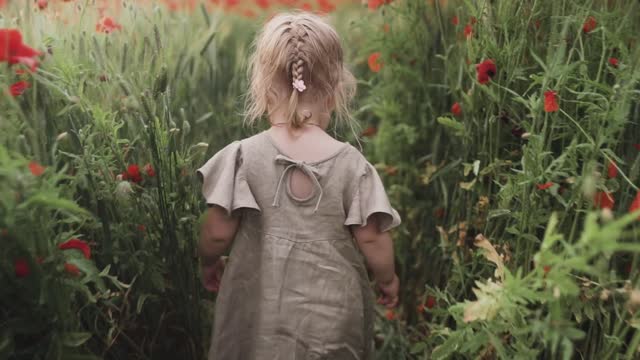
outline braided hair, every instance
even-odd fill
[[[301,24],[296,22],[292,22],[290,32],[291,36],[290,45],[290,61],[287,66],[292,83],[292,90],[289,98],[288,121],[292,127],[296,128],[301,127],[306,119],[312,115],[310,113],[304,114],[309,116],[300,116],[297,110],[300,94],[307,88],[304,83],[305,77],[305,65],[307,61],[305,40],[308,36],[306,28]]]

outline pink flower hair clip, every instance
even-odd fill
[[[299,92],[303,92],[306,88],[306,87],[303,80],[301,79],[297,79],[299,80],[294,80],[292,84],[294,88],[298,90]]]

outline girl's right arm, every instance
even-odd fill
[[[375,280],[383,295],[380,303],[390,308],[396,306],[398,301],[399,280],[395,273],[394,254],[392,239],[389,232],[381,232],[375,215],[369,218],[366,225],[362,226],[351,226],[352,232],[360,249],[364,256],[367,264],[373,273]]]

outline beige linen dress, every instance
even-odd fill
[[[382,230],[388,230],[400,224],[400,217],[390,204],[377,171],[356,148],[347,143],[330,156],[315,162],[297,161],[282,153],[266,131],[248,138],[231,143],[217,153],[197,171],[203,182],[203,193],[208,205],[220,205],[229,212],[239,210],[242,216],[222,279],[216,302],[213,336],[208,358],[218,360],[371,359],[373,354],[374,295],[369,281],[363,257],[347,225],[366,224],[368,215],[382,213]],[[294,196],[289,185],[289,176],[296,167],[310,176],[314,189],[310,196],[304,199]]]

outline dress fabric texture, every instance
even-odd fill
[[[315,162],[298,161],[281,152],[268,133],[264,132],[229,144],[207,161],[197,172],[202,182],[202,191],[208,205],[218,205],[230,212],[238,210],[242,216],[222,279],[216,301],[214,325],[209,360],[244,360],[371,359],[373,355],[374,296],[367,273],[364,260],[347,225],[365,224],[369,215],[381,212],[382,230],[388,230],[399,225],[401,221],[397,212],[390,204],[382,182],[376,170],[357,149],[347,143],[330,156]],[[295,196],[289,187],[289,176],[296,167],[309,176],[313,187],[311,195],[303,199]]]

